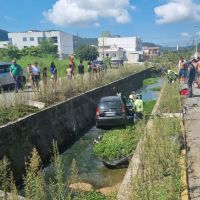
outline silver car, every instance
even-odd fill
[[[15,82],[13,77],[11,76],[10,71],[10,67],[11,63],[8,63],[0,62],[0,89],[10,88],[14,88]],[[25,74],[23,70],[23,74],[21,78],[21,84],[23,84],[24,85],[26,81]]]

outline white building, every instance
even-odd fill
[[[136,37],[99,37],[98,40],[99,51],[100,57],[106,55],[106,51],[110,51],[108,50],[113,48],[111,47],[114,46],[117,48],[121,48],[125,50],[125,56],[124,61],[128,62],[129,63],[136,63],[141,61],[143,56],[142,45],[142,41],[140,38]],[[112,55],[108,55],[111,57],[112,57]]]
[[[58,55],[59,54],[61,58],[65,58],[68,54],[69,55],[73,54],[73,36],[69,34],[59,31],[29,31],[25,32],[20,32],[8,33],[9,42],[13,45],[19,47],[17,48],[22,49],[28,47],[33,47],[38,46],[41,41],[46,38],[51,39],[57,47],[58,51]]]

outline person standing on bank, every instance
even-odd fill
[[[188,97],[192,97],[193,95],[193,88],[192,90],[193,83],[195,79],[195,75],[196,71],[197,60],[195,59],[193,59],[188,65],[188,80],[187,82],[189,94]]]
[[[12,65],[10,67],[10,73],[13,78],[14,78],[15,82],[15,92],[17,93],[19,89],[20,85],[21,77],[22,73],[22,69],[21,66],[16,63],[16,59],[13,59],[12,61]]]
[[[83,61],[80,61],[80,64],[78,66],[78,73],[81,75],[85,74],[84,73],[84,68]]]
[[[50,70],[52,83],[52,91],[55,92],[56,91],[57,79],[57,69],[53,61],[50,66]]]

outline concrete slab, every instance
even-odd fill
[[[194,97],[190,98],[186,98],[184,101],[184,107],[185,109],[184,114],[184,118],[186,134],[186,138],[188,149],[188,173],[189,189],[191,200],[195,200],[199,199],[200,200],[200,90],[195,87],[194,88]]]

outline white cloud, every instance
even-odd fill
[[[100,23],[96,22],[94,24],[95,27],[100,27]]]
[[[164,24],[177,22],[189,20],[198,21],[200,21],[200,4],[194,3],[193,0],[168,0],[168,3],[165,4],[157,7],[154,10],[155,13],[157,18],[156,21],[157,24]]]
[[[12,17],[8,16],[7,17],[6,15],[2,17],[7,21],[14,21],[14,19]]]
[[[57,0],[57,1],[50,10],[46,11],[43,13],[46,19],[51,22],[57,25],[65,26],[72,25],[77,25],[94,24],[99,23],[99,19],[101,18],[112,19],[117,23],[123,23],[121,24],[127,23],[131,21],[131,16],[130,18],[129,10],[132,10],[136,8],[130,3],[130,0],[94,0]]]
[[[183,37],[190,37],[191,35],[190,34],[186,32],[182,32],[181,35]]]
[[[200,31],[196,32],[196,35],[199,36],[200,36]]]

